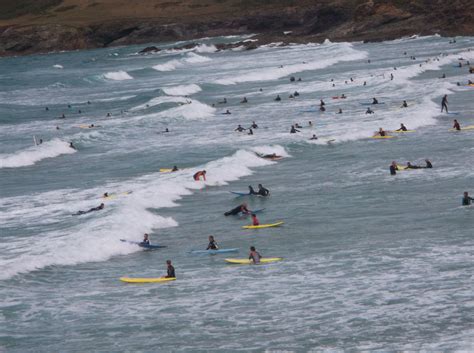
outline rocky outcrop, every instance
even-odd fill
[[[419,0],[404,1],[392,0],[328,0],[315,2],[302,2],[300,6],[294,6],[292,1],[288,1],[288,6],[259,8],[256,4],[251,11],[236,10],[233,15],[188,18],[181,23],[163,23],[163,19],[126,19],[81,26],[53,24],[31,25],[11,25],[0,28],[0,55],[17,55],[64,50],[70,50],[136,44],[157,43],[166,41],[185,40],[210,36],[257,33],[258,44],[267,44],[271,42],[296,43],[305,43],[313,41],[323,41],[326,37],[333,41],[350,41],[357,40],[374,41],[391,39],[414,34],[424,35],[438,33],[448,36],[459,35],[474,35],[474,2],[469,0],[455,0],[447,2]],[[237,48],[252,49],[257,47],[257,42],[243,42],[217,45],[219,50]],[[149,47],[143,53],[158,51],[157,47]],[[196,44],[191,43],[189,49]]]

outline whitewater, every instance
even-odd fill
[[[247,37],[201,38],[197,47],[176,51],[177,43],[167,43],[160,52],[141,56],[137,46],[0,59],[0,270],[0,351],[16,352],[151,351],[263,351],[318,352],[363,351],[474,351],[472,291],[474,208],[460,206],[463,191],[474,193],[474,130],[449,132],[455,118],[464,126],[474,125],[474,89],[467,63],[474,64],[474,37],[458,37],[455,44],[440,36],[412,37],[378,43],[339,43],[270,45],[249,51],[238,50],[218,51],[214,44],[248,39]],[[225,256],[193,256],[189,250],[206,248],[208,235],[214,235],[221,248],[240,248],[232,257],[246,258],[250,246],[255,246],[265,257],[284,257],[282,262],[261,266],[235,266],[224,263]],[[285,222],[282,227],[255,231],[242,229],[251,219],[226,217],[222,213],[244,202],[252,209],[264,209],[258,216],[261,223]],[[119,277],[158,277],[165,274],[167,259],[173,260],[178,280],[167,284],[125,285]],[[406,171],[390,176],[390,162],[423,164],[428,158],[435,168]],[[269,198],[237,197],[229,191],[244,191],[261,183],[272,192]],[[412,131],[383,141],[371,138],[378,129],[397,130],[402,122]],[[141,241],[146,232],[153,243],[167,247],[152,252],[119,240]],[[104,202],[105,209],[73,217],[76,212],[96,207]],[[440,101],[447,94],[450,114],[440,112]],[[194,181],[192,175],[206,169],[206,181]],[[383,104],[369,106],[375,114],[365,114],[373,97]],[[258,157],[274,153],[282,158],[274,161]],[[179,171],[165,174],[159,169],[177,166]],[[288,133],[294,124],[301,126],[297,134]],[[248,129],[241,133],[235,131],[238,125]],[[326,111],[318,110],[323,99]]]

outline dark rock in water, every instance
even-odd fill
[[[150,46],[145,48],[140,51],[139,50],[139,54],[154,53],[161,51],[161,49],[156,47],[157,46]]]

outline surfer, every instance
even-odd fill
[[[320,106],[319,110],[323,112],[327,111],[325,110],[327,109],[323,106]]]
[[[290,134],[291,132],[292,134],[298,132],[300,132],[300,130],[297,130],[294,125],[292,125],[290,130]]]
[[[310,139],[311,140],[317,140],[318,139],[316,135],[314,133]]]
[[[401,108],[407,108],[408,106],[407,102],[405,101],[407,100],[403,100],[403,102]]]
[[[245,214],[249,214],[250,212],[248,208],[246,203],[244,203],[224,213],[225,216],[234,215],[236,215],[240,213]]]
[[[295,91],[293,95],[294,97],[298,97],[300,95],[299,92]]]
[[[249,260],[252,260],[254,264],[256,264],[260,263],[260,260],[262,257],[260,253],[255,250],[257,249],[253,246],[251,246],[250,249],[249,256]]]
[[[277,97],[273,100],[277,101],[281,101],[281,98],[278,94]]]
[[[471,202],[474,201],[474,198],[470,197],[467,191],[465,191],[462,200],[462,204],[463,206],[467,206],[471,205]]]
[[[312,121],[308,121],[308,123],[309,127],[313,127],[313,122]]]
[[[423,168],[417,165],[413,165],[409,162],[407,162],[407,169],[418,169]]]
[[[210,235],[208,238],[209,242],[207,247],[206,250],[217,250],[219,249],[217,243],[214,238],[214,236]]]
[[[103,204],[102,202],[99,206],[92,208],[87,211],[79,211],[74,215],[79,215],[86,214],[92,212],[101,210],[105,208],[104,202]]]
[[[283,158],[280,156],[276,155],[276,153],[271,154],[267,154],[265,155],[257,153],[257,156],[261,157],[261,158],[274,160],[276,159]]]
[[[424,168],[430,169],[433,168],[431,161],[427,159],[425,159],[426,166]]]
[[[219,104],[227,104],[227,99],[225,98],[222,99],[224,100],[217,103]]]
[[[339,111],[335,114],[342,114],[343,112],[341,108],[339,108]]]
[[[375,98],[373,98],[372,104],[379,104],[378,100]]]
[[[441,104],[441,111],[442,113],[445,108],[446,112],[447,114],[448,112],[448,105],[447,105],[448,103],[447,94],[445,94],[442,99]]]
[[[259,127],[258,126],[255,121],[253,121],[251,127],[251,128],[255,129]]]
[[[395,161],[392,161],[392,162],[389,168],[391,176],[392,175],[396,175],[396,171],[398,170],[398,167]]]
[[[175,273],[175,269],[172,264],[171,260],[166,260],[167,268],[167,275],[162,278],[174,278],[176,277]]]
[[[383,130],[383,128],[379,128],[379,130],[376,134],[375,136],[379,136],[383,137],[387,136],[386,131]]]
[[[320,107],[324,106],[325,104],[325,103],[321,98],[320,100]]]
[[[291,93],[288,98],[290,99],[294,99],[294,97]]]
[[[300,123],[295,123],[294,127],[295,125],[295,128],[304,128],[300,125],[298,124]]]
[[[454,129],[458,131],[462,130],[461,129],[461,127],[458,121],[456,120],[458,119],[454,119],[454,123],[453,128]]]
[[[196,181],[200,181],[201,176],[205,182],[206,180],[206,170],[202,170],[197,172],[193,175],[193,179]]]
[[[243,131],[247,129],[243,128],[239,123],[238,127],[233,131],[243,132]]]
[[[344,93],[343,93],[340,98],[343,99],[347,98]]]
[[[227,111],[221,114],[225,115],[229,115],[232,113],[228,110],[225,110]]]
[[[396,131],[408,131],[408,130],[402,122],[401,125],[399,129],[395,130]]]
[[[248,103],[248,101],[246,97],[244,97],[242,101],[239,103]]]
[[[146,233],[145,232],[143,240],[141,244],[146,245],[150,245],[149,235]]]
[[[174,172],[179,170],[177,166],[173,166],[172,170],[170,171]]]
[[[249,130],[248,135],[253,135],[253,131],[252,128],[247,129]]]
[[[257,214],[253,214],[251,215],[252,221],[252,225],[255,226],[259,226],[260,224],[258,219],[256,215]]]
[[[366,113],[364,114],[374,114],[374,111],[371,110],[370,107],[368,107]]]
[[[75,150],[77,150],[77,149],[73,144],[73,142],[70,142],[69,145],[69,147]]]
[[[270,193],[269,190],[264,187],[263,186],[262,184],[258,184],[258,187],[259,189],[257,193],[258,195],[266,197],[267,195],[268,197]]]

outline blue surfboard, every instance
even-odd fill
[[[251,194],[247,192],[248,193],[238,192],[230,191],[230,193],[240,196],[248,196]]]

